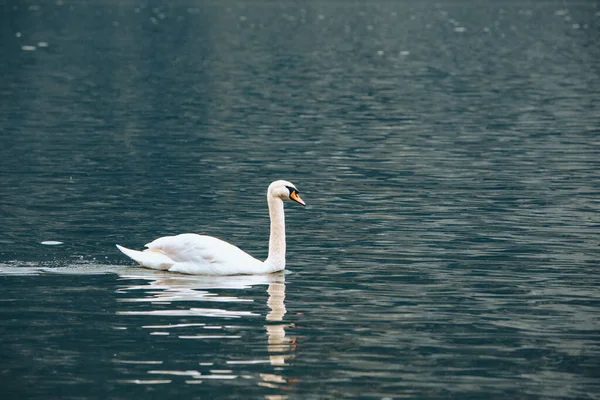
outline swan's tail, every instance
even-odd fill
[[[117,244],[116,247],[123,253],[132,259],[137,262],[142,266],[148,268],[162,270],[168,270],[175,262],[163,253],[159,251],[148,250],[144,251],[139,251],[126,248]]]

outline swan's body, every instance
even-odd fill
[[[285,223],[283,199],[291,199],[305,206],[294,185],[289,182],[281,180],[272,183],[268,188],[267,197],[271,222],[268,258],[263,262],[251,256],[234,245],[214,237],[189,233],[159,238],[145,245],[148,249],[141,251],[133,250],[117,245],[118,249],[144,267],[149,268],[189,274],[212,275],[261,274],[276,272],[285,269],[285,254],[286,250],[285,233]]]

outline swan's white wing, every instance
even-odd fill
[[[169,271],[193,274],[227,275],[261,273],[266,272],[264,263],[258,260],[231,244],[214,237],[187,233],[174,236],[170,236],[159,238],[145,245],[151,251],[159,251],[175,262]]]
[[[173,266],[175,262],[160,251],[153,251],[149,250],[143,251],[139,251],[126,248],[117,244],[116,246],[119,250],[132,259],[136,261],[141,265],[147,268],[163,270],[169,270]]]

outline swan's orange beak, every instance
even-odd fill
[[[300,197],[297,191],[293,191],[290,195],[290,199],[291,199],[296,202],[303,206],[307,205],[305,203]]]

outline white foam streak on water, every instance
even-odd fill
[[[140,364],[145,365],[143,364],[151,365],[162,364],[163,362],[164,361],[160,361],[148,360],[147,361],[141,360],[127,360],[115,359],[112,361],[116,363],[131,364]]]
[[[161,374],[166,375],[187,376],[192,376],[194,377],[199,376],[202,374],[198,371],[192,370],[181,371],[161,370],[150,370],[146,373],[151,374]]]
[[[207,324],[203,323],[186,323],[184,324],[160,325],[146,325],[142,326],[142,328],[149,329],[164,329],[179,328],[194,327],[199,326],[203,327]]]
[[[184,310],[163,310],[141,311],[117,311],[117,315],[126,315],[149,316],[198,316],[211,317],[234,318],[238,318],[250,316],[260,316],[260,314],[242,311],[231,311],[223,309],[195,308]]]
[[[132,380],[120,380],[117,382],[123,383],[141,385],[152,385],[169,384],[173,381],[171,380],[159,380],[139,379],[134,379]]]

